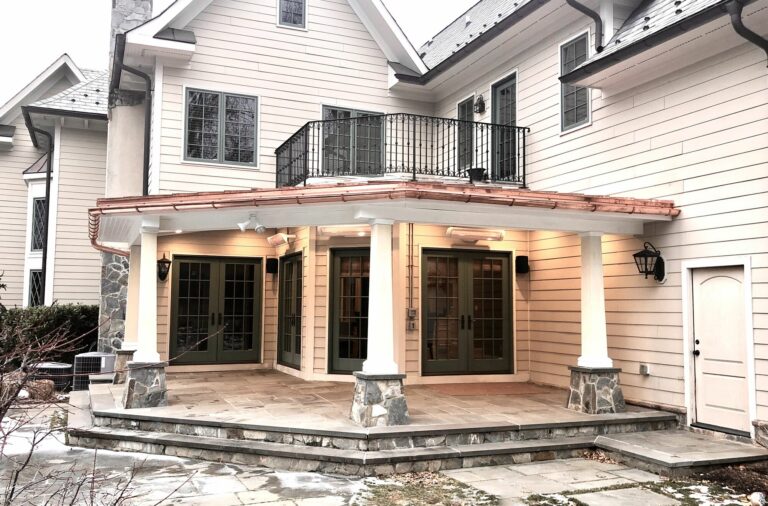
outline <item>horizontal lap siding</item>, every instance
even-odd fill
[[[60,303],[75,303],[98,304],[100,295],[100,278],[101,260],[99,252],[92,248],[88,235],[88,221],[87,208],[95,206],[96,199],[104,197],[105,185],[106,147],[107,138],[105,132],[63,128],[59,147],[59,169],[55,264],[54,269],[54,299]]]
[[[560,135],[558,45],[569,38],[564,31],[558,40],[547,40],[499,64],[495,70],[474,79],[470,85],[449,95],[436,106],[437,115],[455,117],[457,102],[473,92],[486,96],[487,112],[476,120],[489,120],[493,104],[488,92],[492,81],[501,77],[506,69],[518,68],[518,125],[530,127],[527,149],[527,177],[532,189],[674,200],[683,213],[672,222],[647,225],[641,238],[604,236],[605,292],[610,355],[624,371],[622,378],[627,398],[677,406],[684,406],[681,260],[739,255],[751,256],[758,418],[768,419],[768,242],[768,95],[766,88],[764,52],[745,44],[630,90],[603,97],[598,89],[592,92],[592,125]],[[564,386],[568,380],[567,365],[574,365],[580,353],[580,252],[578,236],[555,232],[530,232],[530,306],[531,372],[533,380]],[[668,281],[662,286],[637,274],[631,258],[646,239],[658,247],[667,259]],[[650,363],[651,377],[638,375],[639,363]],[[571,37],[583,31],[587,26],[573,26]]]
[[[321,119],[321,105],[353,107],[387,113],[402,112],[431,113],[431,106],[388,96],[386,59],[346,1],[308,1],[308,31],[300,31],[276,27],[276,0],[239,1],[235,0],[215,0],[189,26],[197,36],[196,51],[188,68],[164,67],[162,126],[160,153],[160,193],[260,187],[273,187],[275,183],[275,149],[308,121]],[[259,167],[227,167],[182,162],[184,118],[183,85],[218,91],[228,91],[259,96],[260,100],[260,126],[258,133]]]
[[[2,283],[7,285],[6,291],[0,291],[0,302],[7,307],[21,306],[23,302],[24,262],[28,246],[26,242],[27,210],[27,188],[21,174],[43,154],[42,150],[34,148],[23,118],[19,117],[14,124],[16,128],[13,140],[13,148],[7,151],[0,151],[0,193],[3,197],[0,201],[0,226],[3,232],[0,244],[0,273],[2,273]]]

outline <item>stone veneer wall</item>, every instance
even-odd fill
[[[109,253],[102,253],[101,284],[99,323],[98,350],[104,352],[112,353],[122,347],[125,333],[125,321],[128,284],[129,262],[127,257]]]

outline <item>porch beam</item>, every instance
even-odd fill
[[[602,254],[602,234],[597,232],[580,233],[581,239],[581,355],[578,359],[579,367],[602,368],[613,368],[613,363],[608,355]]]
[[[369,291],[368,341],[367,358],[363,364],[363,372],[367,374],[385,375],[398,374],[398,368],[395,357],[393,298],[393,263],[392,254],[393,222],[388,220],[371,220]]]
[[[159,219],[155,217],[148,217],[143,220],[141,228],[141,237],[140,260],[138,322],[137,350],[134,356],[134,362],[158,362],[160,358],[157,349],[157,238],[159,230]]]

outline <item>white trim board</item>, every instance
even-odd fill
[[[682,311],[683,335],[684,393],[687,425],[693,424],[693,415],[695,411],[695,397],[693,389],[695,380],[693,367],[691,358],[692,352],[691,344],[694,338],[692,334],[693,328],[693,321],[692,270],[698,268],[741,266],[744,270],[745,330],[745,338],[747,369],[747,381],[750,422],[757,418],[756,385],[752,296],[751,256],[729,256],[722,257],[683,260],[681,266]],[[755,438],[755,426],[750,426],[750,437]]]

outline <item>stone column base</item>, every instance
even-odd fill
[[[115,360],[113,384],[121,384],[125,383],[127,376],[127,364],[132,361],[135,350],[123,349],[115,350],[116,356],[116,360]]]
[[[350,417],[355,422],[365,427],[404,425],[409,423],[409,417],[403,382],[406,374],[368,374],[361,372],[354,372],[356,381]]]
[[[166,372],[167,362],[155,362],[151,363],[139,362],[127,362],[128,374],[123,395],[123,405],[125,409],[167,406]]]
[[[569,409],[591,414],[619,413],[625,411],[626,407],[622,391],[620,386],[619,375],[621,369],[613,368],[569,367],[571,373],[570,390],[567,405]]]
[[[762,420],[754,420],[753,423],[755,427],[755,441],[759,444],[767,448],[768,448],[768,421]]]

